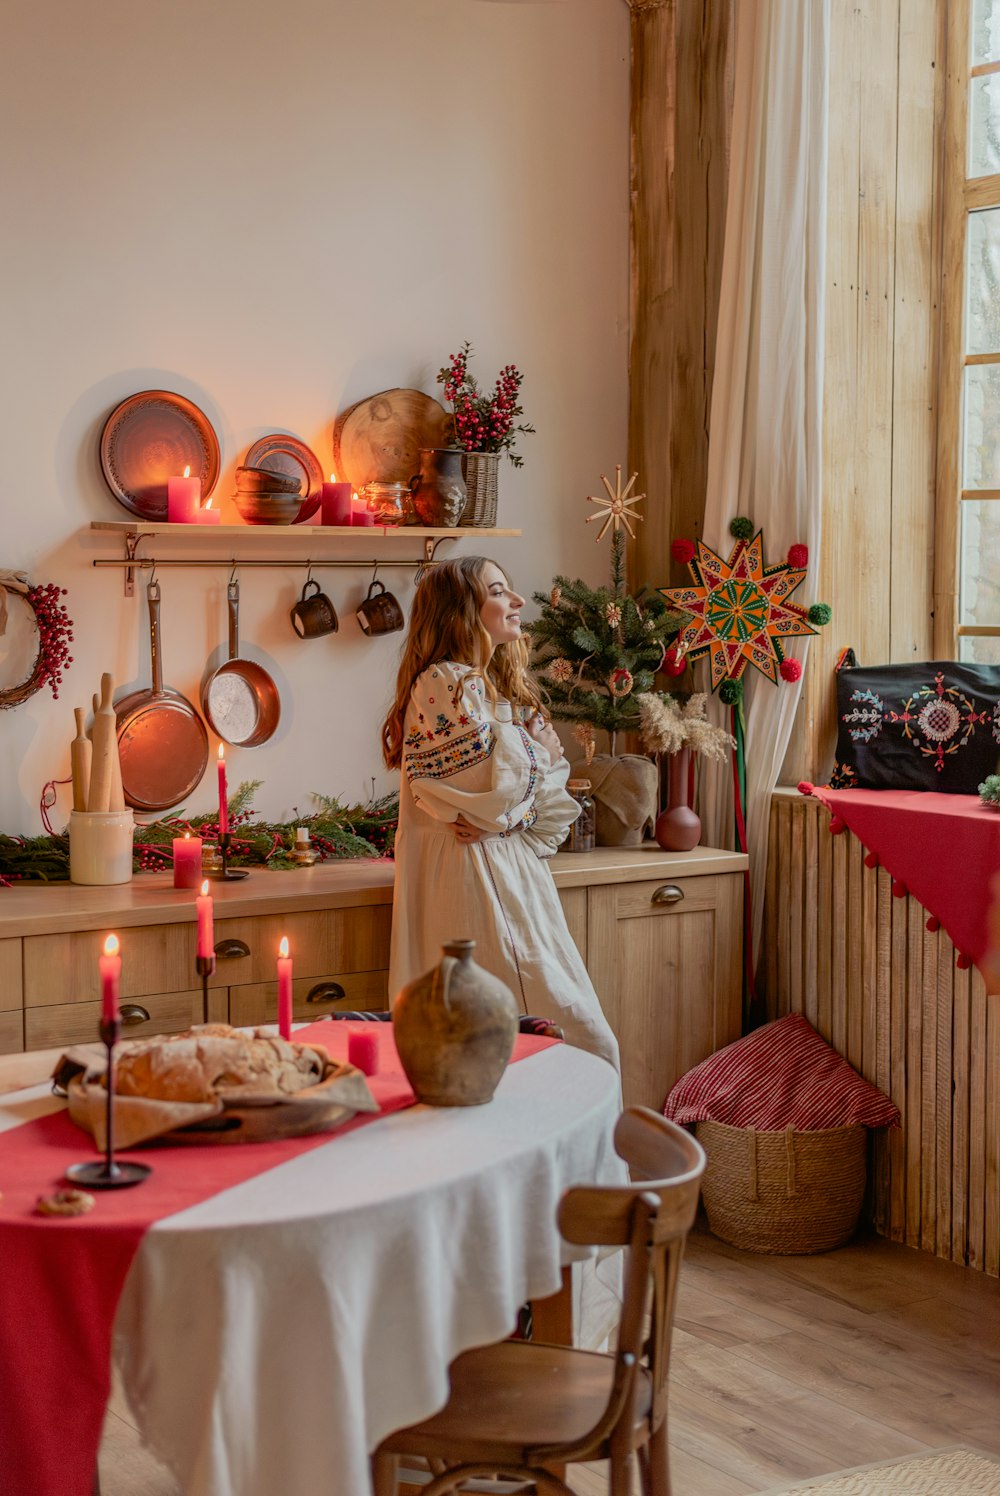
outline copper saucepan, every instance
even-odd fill
[[[208,762],[209,750],[206,728],[195,707],[180,693],[163,687],[160,651],[160,585],[154,578],[147,584],[150,636],[152,688],[132,692],[114,705],[125,802],[139,811],[158,812],[174,806],[187,797],[202,779]]]
[[[227,592],[229,621],[229,659],[206,680],[201,693],[202,709],[213,731],[232,746],[251,747],[262,745],[273,735],[280,721],[280,699],[276,684],[268,672],[255,662],[239,658],[239,606],[240,590],[238,581],[230,581]]]

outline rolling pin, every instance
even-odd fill
[[[71,769],[73,793],[73,807],[75,811],[86,811],[88,807],[88,800],[91,772],[92,744],[85,731],[84,724],[84,708],[78,708],[74,710],[77,733],[71,744]]]
[[[110,809],[113,777],[113,759],[117,757],[116,720],[112,704],[113,680],[109,673],[103,673],[101,683],[101,698],[95,717],[92,732],[92,764],[88,802],[90,812],[106,812]]]
[[[112,758],[112,780],[109,810],[117,811],[126,809],[122,781],[120,755],[117,739],[117,729],[116,727],[115,748]],[[100,701],[98,696],[95,692],[92,698],[93,714],[95,721],[100,707]]]

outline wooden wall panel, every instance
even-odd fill
[[[954,948],[943,931],[927,932],[925,911],[912,898],[893,898],[888,873],[863,866],[864,849],[851,833],[830,836],[827,811],[815,800],[779,790],[773,799],[764,927],[772,944],[763,967],[768,1009],[773,1017],[799,1010],[867,1078],[889,1094],[901,1110],[903,1126],[873,1139],[869,1205],[876,1229],[885,1236],[1000,1277],[1000,996],[988,997],[978,971],[957,969]],[[797,937],[815,921],[817,959],[803,959],[812,942]]]

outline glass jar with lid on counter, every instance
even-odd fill
[[[593,801],[590,794],[592,783],[589,779],[573,778],[567,781],[567,791],[580,806],[580,815],[571,827],[566,840],[560,850],[568,852],[589,852],[595,850],[595,814]]]

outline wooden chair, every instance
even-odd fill
[[[561,1200],[557,1220],[562,1237],[573,1244],[626,1247],[624,1290],[616,1353],[607,1355],[532,1342],[509,1341],[464,1353],[450,1367],[451,1395],[443,1411],[384,1440],[372,1459],[375,1496],[396,1496],[398,1457],[421,1456],[442,1472],[422,1489],[421,1496],[447,1496],[473,1478],[503,1476],[532,1481],[539,1496],[574,1496],[560,1474],[567,1462],[609,1460],[611,1496],[630,1496],[634,1455],[638,1460],[644,1496],[669,1496],[667,1409],[669,1354],[678,1276],[685,1240],[695,1218],[705,1157],[699,1143],[680,1128],[646,1108],[627,1109],[617,1123],[614,1141],[635,1182],[629,1187],[580,1186],[570,1189]]]

